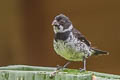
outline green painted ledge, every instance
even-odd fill
[[[34,66],[20,65],[14,65],[10,66],[0,67],[0,80],[120,80],[120,75],[116,75],[101,73],[89,71],[83,72],[78,71],[80,70],[72,69],[65,69],[61,71],[56,71],[56,68],[50,67],[38,67]]]

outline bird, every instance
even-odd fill
[[[71,21],[68,17],[63,14],[60,14],[56,16],[55,17],[52,23],[53,28],[54,32],[54,35],[53,46],[56,53],[68,61],[62,68],[66,68],[68,65],[69,64],[72,62],[79,61],[83,62],[83,68],[80,69],[86,71],[86,59],[91,56],[94,55],[103,55],[103,54],[105,55],[110,54],[106,51],[102,51],[104,50],[97,49],[91,46],[91,44],[86,38],[79,30],[74,27]],[[60,69],[59,67],[58,69]]]

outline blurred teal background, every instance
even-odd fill
[[[38,66],[56,66],[57,64],[62,65],[64,65],[67,61],[62,58],[56,54],[54,53],[52,42],[53,44],[53,37],[54,35],[53,30],[51,24],[55,16],[61,13],[62,13],[69,17],[73,23],[73,25],[83,33],[92,44],[94,47],[111,52],[109,56],[105,56],[91,57],[87,60],[87,69],[89,70],[103,72],[116,74],[120,74],[120,46],[119,48],[120,42],[120,0],[2,0],[0,3],[0,66],[16,64],[22,64]],[[69,68],[78,68],[82,67],[82,63],[81,62],[77,62],[69,65]]]

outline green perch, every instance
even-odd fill
[[[12,66],[0,67],[0,80],[120,80],[120,75],[116,75],[101,73],[90,71],[80,72],[80,70],[73,69],[69,69],[65,68],[66,69],[59,71],[61,70],[57,71],[56,68],[52,67],[39,67],[35,66],[19,65],[14,65]],[[55,73],[54,75],[52,74]]]

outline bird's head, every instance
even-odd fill
[[[52,23],[54,30],[55,33],[60,32],[64,32],[72,30],[73,26],[72,27],[72,23],[69,19],[69,18],[62,14],[58,15],[57,15],[53,21]]]

